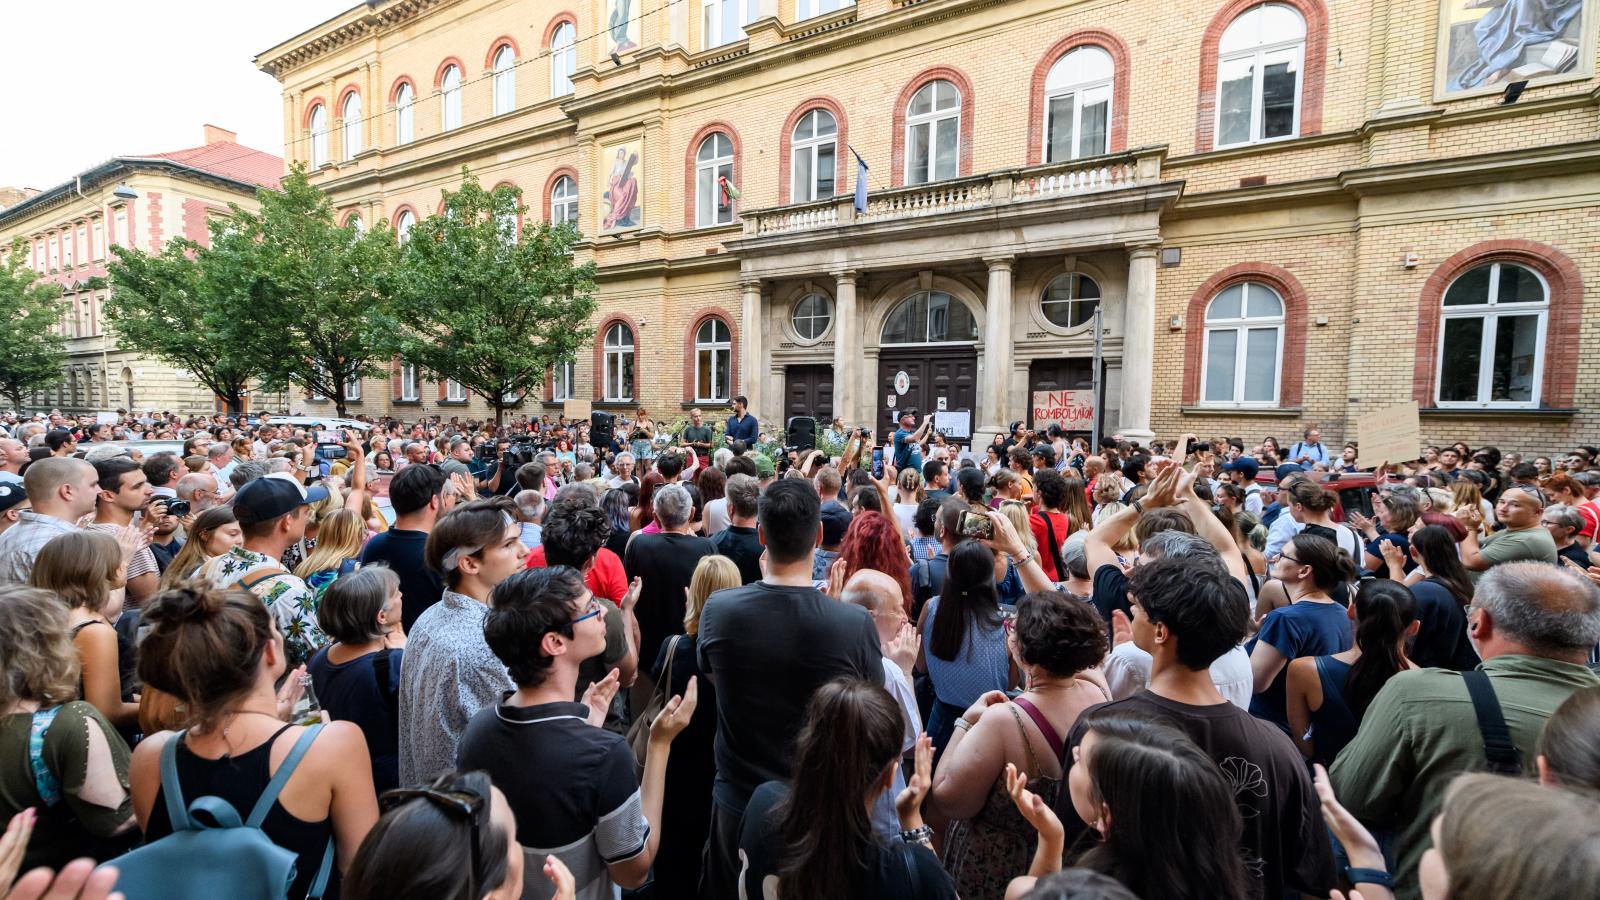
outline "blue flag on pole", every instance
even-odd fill
[[[863,213],[867,211],[868,180],[868,166],[852,146],[851,151],[858,163],[856,178],[854,201],[854,208],[857,213]]]

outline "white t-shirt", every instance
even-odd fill
[[[704,505],[702,515],[705,536],[709,537],[726,529],[729,525],[726,498],[719,498]]]

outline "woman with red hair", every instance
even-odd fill
[[[895,579],[901,588],[903,605],[909,617],[912,609],[912,591],[910,581],[910,560],[906,545],[901,538],[894,522],[880,512],[865,510],[855,515],[843,539],[837,564],[843,564],[843,576],[839,583],[841,587],[855,572],[865,569],[880,571]]]
[[[631,514],[633,533],[658,533],[660,529],[653,519],[653,495],[656,489],[664,483],[663,477],[653,469],[641,479],[638,503]]]

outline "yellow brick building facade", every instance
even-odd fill
[[[1103,419],[1107,432],[1295,437],[1314,422],[1331,442],[1353,437],[1356,416],[1415,398],[1423,408],[1424,438],[1555,450],[1597,434],[1600,334],[1585,286],[1600,283],[1600,83],[1595,79],[1597,2],[1568,0],[1507,50],[1504,18],[1520,4],[1470,11],[1459,0],[1182,0],[1176,3],[1012,0],[381,0],[361,5],[261,53],[256,63],[282,82],[287,157],[307,163],[344,215],[406,224],[436,212],[466,165],[486,184],[521,188],[529,217],[560,218],[576,205],[581,260],[597,262],[600,304],[593,347],[518,412],[557,413],[563,396],[666,420],[744,393],[766,424],[804,413],[885,427],[900,408],[968,410],[978,436],[1031,415],[1034,391],[1090,387],[1093,306],[1104,320]],[[487,408],[396,363],[389,384],[367,379],[353,413],[482,417]],[[869,167],[865,207],[855,205],[856,155]]]

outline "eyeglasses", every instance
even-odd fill
[[[589,619],[602,615],[604,611],[603,605],[596,599],[591,598],[590,603],[583,614],[566,624],[569,628]]]
[[[386,813],[415,799],[422,799],[467,823],[470,830],[470,851],[471,869],[468,875],[468,897],[480,897],[477,887],[482,866],[479,834],[487,799],[475,792],[464,790],[442,790],[431,788],[400,788],[387,791],[379,797],[380,812]]]
[[[1288,560],[1298,565],[1305,565],[1300,560],[1280,551],[1277,555],[1278,558]]]

